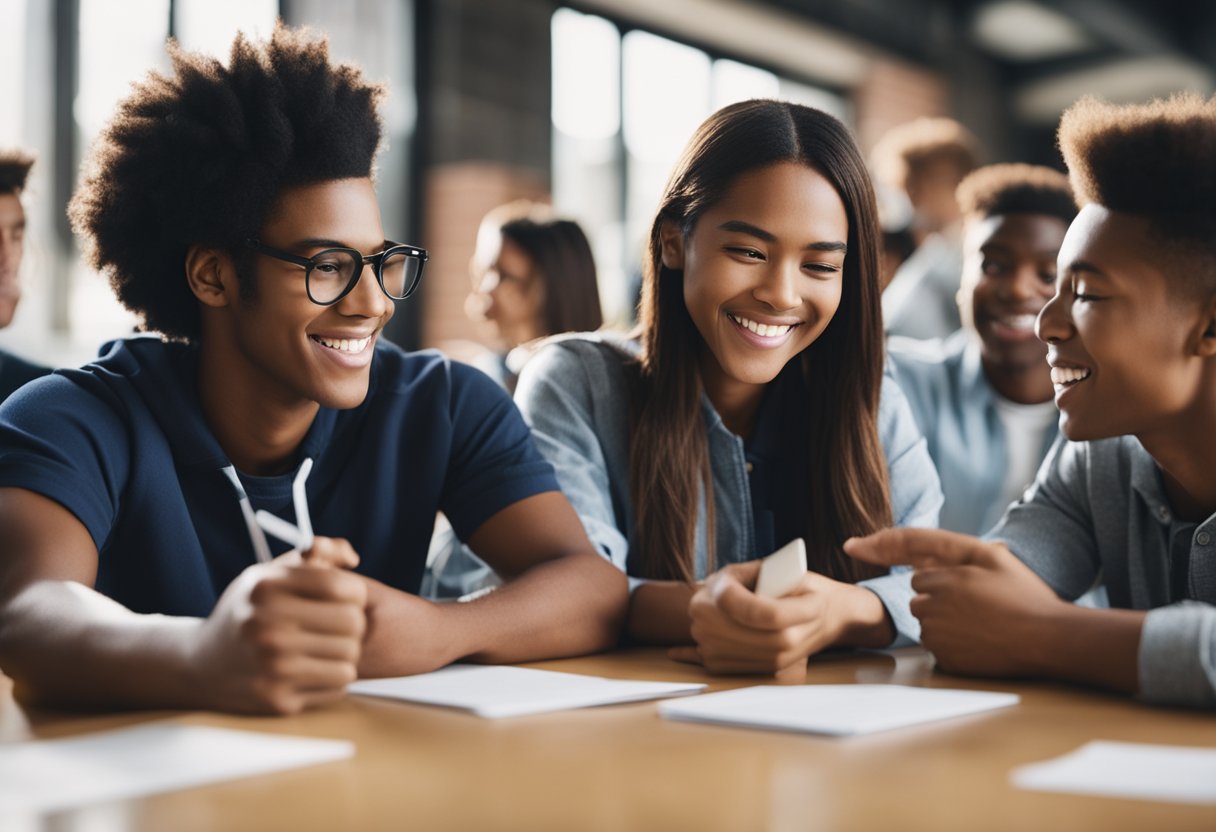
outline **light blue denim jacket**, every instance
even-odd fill
[[[561,487],[582,520],[592,543],[624,572],[634,529],[634,514],[629,482],[629,416],[623,353],[637,354],[637,343],[593,334],[557,338],[544,347],[524,366],[516,391],[516,402],[531,427],[540,452],[554,465]],[[934,527],[943,501],[938,479],[926,447],[899,387],[888,377],[883,380],[879,417],[879,433],[888,460],[895,525]],[[707,428],[715,501],[716,560],[720,564],[748,561],[766,553],[755,552],[753,517],[743,440],[728,430],[707,398],[703,407]],[[901,572],[861,582],[881,598],[899,631],[898,644],[919,639],[919,624],[907,609],[912,594],[909,572]],[[706,577],[706,515],[703,508],[697,531],[697,578]]]
[[[888,368],[906,397],[937,469],[945,499],[939,522],[942,528],[979,536],[997,524],[1008,505],[1002,494],[1008,467],[1008,440],[995,403],[996,394],[983,372],[978,339],[972,330],[962,330],[947,339],[924,341],[893,337],[888,342]],[[1045,457],[1058,433],[1053,427],[1045,438],[1039,459]]]

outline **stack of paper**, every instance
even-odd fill
[[[352,743],[194,726],[153,724],[77,737],[0,745],[0,819],[7,815],[42,813],[146,795],[348,758],[355,752]]]
[[[967,715],[1014,705],[1020,700],[1016,694],[889,685],[803,685],[799,686],[757,686],[704,695],[681,701],[659,703],[660,714],[668,719],[797,732],[845,736],[863,734]]]
[[[481,717],[501,718],[592,706],[637,701],[695,693],[705,688],[704,684],[621,680],[506,666],[453,665],[435,672],[405,677],[359,681],[349,686],[349,692],[417,703],[452,707],[467,710]]]

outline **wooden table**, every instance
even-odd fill
[[[290,718],[244,718],[201,713],[159,712],[99,716],[45,712],[20,708],[0,676],[0,742],[64,736],[158,720],[355,741],[358,750],[352,760],[50,816],[45,829],[226,830],[524,829],[529,830],[1103,830],[1216,830],[1216,808],[1032,792],[1011,788],[1008,773],[1017,766],[1058,756],[1094,739],[1216,747],[1216,714],[1153,708],[1119,697],[1054,684],[986,682],[933,674],[929,657],[917,648],[888,654],[843,654],[817,658],[810,663],[807,680],[816,683],[902,683],[1018,692],[1023,700],[1015,709],[847,740],[664,721],[650,702],[491,721],[444,709],[354,697],[335,707]],[[711,690],[759,683],[756,677],[717,678],[667,660],[662,650],[643,649],[530,665],[541,668],[624,678],[709,682]]]

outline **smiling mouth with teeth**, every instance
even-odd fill
[[[761,324],[746,318],[727,313],[728,318],[738,325],[759,336],[772,338],[782,336],[791,331],[797,325],[777,325]]]
[[[1013,315],[996,318],[996,322],[1010,329],[1023,330],[1033,330],[1037,318],[1037,314],[1023,314],[1021,315]]]
[[[1061,367],[1051,367],[1051,380],[1053,384],[1066,386],[1075,384],[1086,379],[1092,374],[1092,370]]]
[[[362,352],[368,345],[371,340],[371,335],[360,339],[331,339],[318,336],[309,336],[316,342],[328,348],[342,352],[354,354]]]

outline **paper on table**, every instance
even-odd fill
[[[157,793],[353,757],[354,747],[351,742],[287,736],[198,726],[152,724],[76,737],[0,745],[0,816],[48,812]]]
[[[698,696],[683,701],[659,703],[660,714],[668,719],[839,736],[857,735],[967,715],[1014,705],[1020,700],[1016,694],[890,685],[802,685],[798,686],[757,686]]]
[[[1092,741],[1068,754],[1054,759],[1017,768],[1010,774],[1013,784],[1023,789],[1076,793],[1116,797],[1207,804],[1216,804],[1216,749],[1105,741]]]
[[[703,683],[669,683],[623,680],[507,666],[454,665],[434,672],[413,676],[359,681],[349,686],[349,692],[412,702],[460,708],[486,718],[500,718],[599,705],[629,702],[695,693],[705,688]]]

